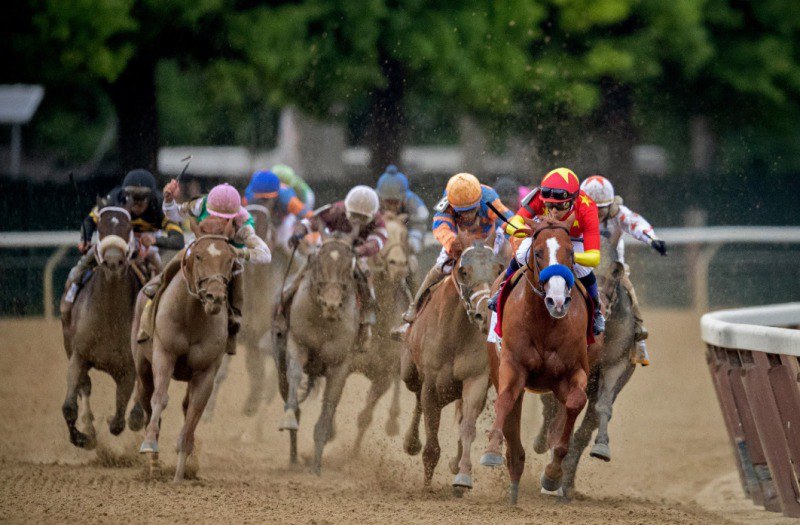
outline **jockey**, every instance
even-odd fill
[[[297,220],[310,217],[313,213],[311,208],[299,199],[294,189],[281,181],[277,174],[272,170],[255,172],[252,176],[250,182],[245,190],[245,200],[248,205],[258,205],[265,206],[274,217],[281,220],[281,224],[278,229],[277,243],[283,246],[287,246],[289,238]]]
[[[226,352],[231,355],[235,355],[235,337],[241,326],[241,315],[243,300],[242,261],[248,261],[255,264],[268,264],[271,260],[271,252],[265,241],[256,235],[252,218],[245,208],[241,206],[241,198],[237,190],[228,184],[216,185],[207,195],[179,204],[175,200],[180,190],[178,182],[174,178],[164,188],[164,196],[163,211],[170,220],[180,222],[187,218],[197,220],[201,231],[213,231],[210,224],[233,220],[235,233],[231,243],[236,249],[237,261],[229,287],[229,315],[228,320],[229,338]],[[155,278],[142,290],[148,298],[154,298],[161,286],[167,286],[180,267],[182,258],[180,253],[168,263],[161,274]],[[140,342],[151,337],[152,324],[143,322],[146,318],[153,317],[142,314],[142,328],[137,337]]]
[[[156,180],[151,173],[143,169],[134,169],[127,173],[121,186],[114,188],[105,199],[108,205],[123,207],[129,211],[134,233],[138,235],[140,245],[146,247],[145,261],[153,275],[161,270],[161,262],[158,249],[180,250],[184,245],[183,233],[179,225],[165,217],[161,208],[162,197],[156,186]],[[81,286],[84,274],[97,265],[94,250],[90,250],[92,237],[96,229],[100,210],[96,205],[83,221],[81,228],[81,239],[77,247],[82,254],[78,262],[70,271],[66,286],[69,291],[64,301],[68,306],[64,314],[69,315],[71,306]]]
[[[597,206],[580,188],[578,177],[568,168],[558,168],[546,174],[542,180],[541,186],[535,189],[524,199],[521,206],[506,229],[507,234],[514,235],[516,228],[524,226],[523,217],[531,219],[537,216],[548,216],[571,224],[570,235],[573,239],[574,261],[573,271],[586,289],[594,303],[594,313],[593,330],[597,336],[605,330],[605,320],[602,314],[596,278],[592,269],[600,264],[600,241]],[[520,244],[506,271],[507,278],[527,263],[528,252],[532,244],[532,239],[526,238]],[[490,299],[490,308],[495,309],[499,292]]]
[[[586,179],[581,185],[581,189],[596,202],[598,209],[601,235],[608,237],[616,249],[617,260],[625,266],[626,271],[621,281],[629,293],[632,303],[631,307],[635,322],[635,351],[632,361],[643,366],[649,365],[649,359],[645,342],[649,334],[644,326],[638,299],[628,273],[628,268],[624,260],[624,242],[622,238],[622,233],[627,233],[650,246],[663,256],[667,254],[666,243],[662,240],[658,239],[652,227],[646,219],[624,206],[622,198],[615,195],[614,188],[611,182],[604,177],[596,175]]]
[[[292,188],[295,192],[297,196],[307,208],[314,209],[315,201],[315,194],[309,185],[300,177],[296,173],[290,166],[283,164],[277,164],[271,168],[271,171],[276,174],[282,183]]]
[[[325,206],[314,212],[312,219],[303,219],[296,227],[290,242],[295,247],[309,232],[316,232],[324,227],[327,231],[355,235],[354,252],[357,258],[355,273],[358,295],[361,307],[358,343],[357,348],[364,352],[371,342],[372,328],[376,321],[376,299],[367,264],[368,258],[380,252],[387,239],[387,232],[379,208],[379,198],[375,191],[368,186],[358,185],[349,191],[344,201]],[[281,321],[287,321],[288,307],[302,280],[305,267],[295,277],[290,285],[283,291],[280,312]]]
[[[510,218],[512,214],[500,200],[495,190],[488,186],[482,185],[474,175],[467,173],[459,173],[450,178],[447,184],[444,196],[436,206],[433,221],[433,235],[442,245],[442,249],[434,265],[428,273],[407,310],[403,315],[403,320],[410,324],[415,319],[418,309],[431,287],[451,273],[455,262],[467,246],[476,240],[484,242],[502,226],[502,221],[488,205],[491,205],[506,218]],[[409,326],[398,328],[400,333]]]
[[[409,189],[408,178],[393,165],[389,165],[378,180],[376,190],[380,200],[380,208],[382,212],[391,212],[395,214],[408,214],[408,244],[412,253],[416,255],[421,251],[427,222],[430,212],[420,197]]]

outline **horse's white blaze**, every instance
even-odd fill
[[[335,251],[331,251],[329,254],[330,257],[335,261],[337,261],[340,255],[339,253]]]
[[[221,255],[222,255],[222,251],[217,248],[215,244],[211,244],[208,249],[208,254],[212,256],[213,257],[217,257]]]
[[[564,278],[559,276],[552,276],[545,285],[546,297],[552,299],[556,308],[563,308],[566,297],[566,282]],[[549,253],[549,260],[548,265],[553,265],[558,264],[557,255],[560,246],[557,239],[550,237],[546,242]]]

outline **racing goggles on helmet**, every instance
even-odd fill
[[[135,202],[141,202],[145,201],[149,199],[152,193],[151,189],[146,187],[140,186],[129,186],[124,188],[126,198]]]
[[[372,219],[368,215],[356,212],[347,212],[346,215],[349,221],[365,225],[369,223]]]
[[[540,195],[545,199],[551,199],[559,201],[568,201],[573,199],[577,196],[577,192],[575,193],[569,193],[567,190],[563,189],[550,188],[546,187],[540,187]]]
[[[558,211],[565,211],[571,208],[573,203],[572,200],[565,200],[567,201],[555,202],[545,202],[544,204],[545,208],[554,209]]]

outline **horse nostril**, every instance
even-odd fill
[[[570,304],[572,299],[570,298],[572,297],[568,296],[565,298],[564,305],[566,306]]]
[[[475,316],[475,320],[479,322],[482,322],[484,317],[483,318],[483,314],[479,313],[476,313]]]
[[[547,297],[545,300],[546,305],[550,307],[554,306],[555,305],[555,301],[550,297]]]

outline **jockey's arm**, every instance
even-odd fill
[[[377,217],[376,219],[371,225],[371,230],[364,242],[356,247],[356,252],[359,257],[370,257],[379,253],[387,240],[388,234],[382,219]]]
[[[304,219],[313,215],[313,211],[304,204],[304,202],[299,199],[294,189],[288,186],[285,186],[280,189],[278,198],[281,206],[287,214],[295,215],[299,219]]]
[[[83,219],[81,227],[81,239],[87,246],[91,243],[92,237],[97,228],[97,206],[91,210],[91,212]]]
[[[255,264],[267,264],[271,262],[272,255],[268,245],[256,234],[254,228],[249,224],[244,224],[237,232],[235,236],[235,240],[240,243],[245,245],[245,248],[238,250],[238,255],[248,261]]]
[[[436,239],[444,248],[446,252],[452,255],[452,251],[451,248],[457,237],[457,231],[454,218],[446,211],[442,212],[438,212],[434,215],[433,224],[433,234]]]
[[[413,253],[418,253],[422,249],[427,223],[430,216],[430,212],[421,199],[414,193],[409,190],[406,200],[406,210],[409,216],[409,222],[408,241]]]
[[[155,245],[160,248],[170,250],[181,250],[184,246],[185,242],[182,230],[178,224],[165,218],[164,218],[161,228],[162,235],[156,238]]]
[[[162,205],[162,209],[167,219],[178,224],[182,223],[184,219],[191,217],[198,218],[202,212],[202,198],[198,198],[196,199],[179,204],[174,200],[167,201],[166,198]]]
[[[578,221],[582,231],[584,252],[579,253],[575,253],[574,256],[575,263],[592,268],[597,267],[600,263],[601,258],[600,245],[599,221],[597,208],[593,201],[588,205],[582,205],[578,210]]]
[[[645,218],[629,209],[629,208],[621,204],[619,207],[619,211],[618,215],[619,223],[623,231],[629,234],[638,240],[647,244],[650,244],[652,240],[657,240],[658,238],[649,222]]]

